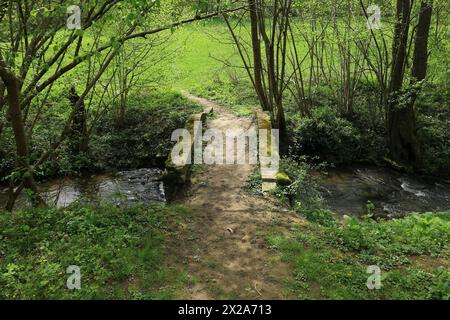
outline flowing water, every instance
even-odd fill
[[[361,216],[368,213],[367,206],[368,200],[375,205],[374,215],[377,217],[390,218],[402,217],[411,212],[442,211],[450,211],[450,181],[435,178],[404,174],[386,168],[367,166],[355,166],[351,168],[342,168],[330,170],[321,180],[321,188],[328,207],[333,211],[341,215]]]
[[[166,203],[163,181],[162,183],[161,178],[164,170],[152,168],[123,171],[114,174],[96,175],[88,177],[56,179],[41,185],[42,195],[48,204],[59,208],[68,206],[76,201],[87,201],[94,202],[103,201],[110,202],[118,206],[125,206],[137,203]],[[25,194],[23,193],[17,200],[15,208],[26,208],[30,205]],[[4,205],[7,201],[7,188],[0,193],[0,204]]]
[[[354,167],[332,169],[325,175],[321,175],[320,188],[329,209],[340,215],[360,216],[366,214],[368,200],[375,205],[374,213],[375,217],[396,218],[401,217],[411,212],[440,211],[450,211],[450,182],[441,179],[404,174],[385,168],[370,166],[352,166]],[[117,172],[116,174],[96,175],[90,177],[57,179],[41,185],[42,193],[48,204],[61,208],[69,205],[77,201],[88,201],[92,202],[105,201],[110,202],[118,206],[126,206],[138,203],[166,203],[164,185],[161,179],[164,170],[153,168]],[[16,209],[28,207],[29,203],[26,196],[23,192],[16,203]],[[7,200],[7,188],[0,191],[0,203],[3,207]]]

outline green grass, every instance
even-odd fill
[[[167,51],[175,54],[162,70],[164,82],[177,90],[186,90],[198,95],[226,104],[239,114],[248,116],[259,103],[247,74],[225,22],[219,18],[191,24],[176,29],[170,38],[167,47]],[[441,69],[442,61],[448,61],[450,56],[445,49],[448,44],[446,42],[439,47],[432,40],[430,45],[433,49],[429,64],[430,76],[437,81],[448,78],[448,74]],[[308,79],[310,71],[310,61],[308,57],[308,46],[302,35],[298,34],[297,52],[300,58],[307,57],[302,64],[305,79]],[[351,36],[365,41],[371,35],[363,19],[357,19],[353,22],[355,31]],[[307,32],[312,33],[310,22],[295,21],[294,33]],[[336,49],[332,50],[328,47],[324,59],[333,62],[338,65],[342,62]],[[337,45],[337,39],[330,26],[325,36],[325,41],[328,46]],[[387,46],[390,51],[390,35],[393,30],[393,24],[386,22],[383,26],[383,33],[387,38]],[[248,43],[250,39],[249,32],[249,23],[244,21],[244,27],[240,33],[239,28],[235,31]],[[326,90],[331,97],[337,88],[330,89],[326,85],[311,90]],[[232,19],[231,20],[232,26],[237,22]],[[287,70],[292,67],[288,63]],[[369,76],[370,79],[375,80],[373,76]]]
[[[351,219],[344,224],[338,222],[330,223],[330,219],[324,219],[324,213],[320,211],[317,218],[313,219],[314,214],[310,212],[306,215],[314,221],[306,226],[293,228],[289,236],[282,236],[274,232],[268,239],[269,244],[282,255],[283,259],[293,265],[296,271],[296,276],[286,281],[287,289],[301,299],[450,299],[450,270],[449,266],[450,252],[450,213],[439,213],[413,214],[403,219],[377,222],[370,220],[361,220]],[[376,265],[382,270],[381,277],[382,286],[380,290],[368,290],[367,285],[367,266]]]
[[[172,299],[174,290],[186,281],[184,274],[168,266],[165,251],[167,232],[176,222],[189,216],[189,212],[184,208],[176,206],[152,206],[121,209],[103,206],[82,206],[65,209],[50,209],[22,211],[13,214],[5,213],[0,214],[0,284],[0,299]],[[81,290],[68,290],[66,286],[67,279],[66,268],[71,265],[79,266],[81,273]]]
[[[223,71],[223,64],[220,60],[231,60],[233,64],[241,65],[239,57],[235,55],[233,45],[223,43],[230,40],[227,32],[226,25],[221,22],[210,21],[191,25],[183,28],[178,28],[172,36],[171,43],[171,49],[176,51],[176,55],[172,62],[171,66],[172,78],[172,83],[175,88],[194,90],[209,82],[215,77],[219,77]]]
[[[225,23],[219,19],[193,24],[177,29],[171,37],[168,50],[174,53],[174,57],[166,67],[164,73],[164,81],[177,90],[186,90],[194,94],[225,104],[241,115],[249,115],[257,105],[257,99],[247,75],[242,66],[242,62],[231,40],[230,35]]]

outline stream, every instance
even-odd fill
[[[375,205],[374,216],[378,218],[400,218],[411,212],[444,211],[450,210],[450,182],[436,178],[405,174],[386,168],[365,165],[342,168],[330,169],[326,175],[322,175],[320,187],[328,208],[340,215],[361,216],[367,214],[367,206],[368,200]]]
[[[161,178],[164,170],[154,168],[139,169],[126,171],[122,171],[112,174],[95,175],[87,177],[57,179],[42,184],[40,188],[42,191],[42,196],[48,204],[59,208],[66,207],[77,201],[102,202],[110,202],[117,206],[127,206],[138,203],[154,203],[165,204],[166,200],[163,181],[162,183]],[[19,209],[29,207],[30,205],[25,193],[22,193],[16,201],[15,209]],[[6,204],[8,198],[7,191],[7,187],[0,192],[0,204]]]
[[[367,214],[367,206],[368,200],[375,205],[374,216],[384,218],[397,218],[402,217],[411,212],[440,211],[450,210],[450,182],[436,178],[418,176],[401,173],[385,168],[365,165],[331,169],[325,174],[321,174],[319,187],[328,208],[340,215],[361,216]],[[149,204],[153,203],[166,204],[164,185],[161,179],[164,171],[156,168],[135,169],[111,174],[95,175],[87,177],[57,179],[41,184],[42,195],[48,204],[59,208],[67,206],[77,201],[100,202],[110,202],[117,206],[127,206],[139,203]],[[16,202],[15,209],[30,207],[26,196],[23,192]],[[4,205],[8,201],[7,188],[3,188],[0,193],[0,204]]]

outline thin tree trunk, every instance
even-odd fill
[[[248,5],[250,13],[252,46],[254,66],[254,83],[256,92],[262,108],[264,111],[268,111],[269,107],[267,101],[262,82],[262,59],[260,43],[259,38],[257,5],[256,0],[248,0]]]
[[[15,75],[7,69],[4,62],[0,60],[0,76],[3,80],[7,91],[7,97],[9,108],[8,110],[12,128],[13,129],[16,145],[17,161],[17,165],[22,177],[22,182],[25,188],[31,190],[32,194],[32,200],[33,206],[45,206],[45,202],[40,198],[34,178],[32,168],[30,167],[29,160],[28,143],[25,131],[20,104],[19,81]],[[14,205],[14,201],[8,204],[7,210],[11,211]]]
[[[3,110],[5,103],[5,85],[3,81],[0,76],[0,141],[1,139],[4,126],[4,120],[5,119],[1,118],[1,113]],[[2,151],[0,148],[0,156],[2,155]]]
[[[77,155],[80,153],[86,152],[88,148],[87,130],[86,117],[86,111],[84,101],[79,102],[80,96],[76,92],[75,88],[73,86],[70,90],[69,97],[70,102],[73,109],[73,117],[71,126],[71,130],[69,142],[70,142],[72,146],[71,150],[73,155]]]

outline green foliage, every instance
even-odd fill
[[[74,155],[71,146],[72,141],[68,139],[61,146],[46,162],[37,169],[37,177],[53,178],[51,177],[77,175],[82,171],[99,172],[107,170],[133,168],[143,166],[149,166],[160,165],[168,155],[172,146],[171,135],[175,129],[183,128],[186,120],[192,113],[200,112],[201,108],[196,104],[183,97],[180,93],[173,91],[156,91],[134,94],[129,97],[129,102],[123,120],[120,125],[114,108],[100,119],[91,136],[88,152]],[[34,132],[34,137],[31,143],[31,163],[35,162],[49,147],[49,141],[57,140],[61,127],[61,116],[50,117],[47,125],[37,126]],[[8,127],[0,142],[0,149],[4,149],[7,153],[7,157],[0,159],[0,174],[6,177],[14,170],[14,149],[12,133]],[[57,110],[63,110],[67,108],[68,101],[63,101]]]
[[[110,115],[98,129],[98,133],[92,141],[91,146],[92,163],[102,170],[110,168],[131,168],[147,165],[155,165],[154,161],[159,159],[161,163],[166,159],[173,144],[171,137],[173,131],[183,127],[187,118],[193,113],[199,112],[201,108],[196,104],[188,100],[178,92],[156,92],[148,94],[142,94],[130,97],[129,107],[122,122],[118,125],[117,117]]]
[[[255,168],[252,173],[248,178],[246,182],[245,189],[246,190],[256,194],[262,194],[262,179],[259,167],[255,167]]]
[[[449,279],[450,267],[441,267],[436,257],[443,259],[450,259],[450,213],[436,213],[413,214],[401,220],[379,221],[350,219],[343,224],[338,222],[331,213],[323,210],[299,211],[313,223],[307,226],[295,227],[289,236],[274,235],[267,238],[272,247],[281,252],[284,259],[296,267],[296,276],[288,281],[289,289],[301,298],[354,299],[448,299],[450,294]],[[369,265],[378,265],[382,271],[382,290],[368,290],[366,285],[369,274],[365,271]]]
[[[349,115],[348,119],[359,133],[359,144],[360,152],[357,161],[367,161],[377,163],[379,163],[380,159],[386,155],[387,151],[385,136],[386,138],[386,133],[383,108],[378,100],[378,97],[373,93],[377,91],[376,85],[362,82],[359,86],[359,90],[355,98],[354,105],[354,110],[353,114]]]
[[[330,107],[320,107],[313,110],[310,117],[301,117],[293,114],[290,120],[289,129],[292,141],[291,146],[291,153],[298,154],[318,155],[323,160],[337,164],[354,161],[358,159],[360,154],[360,135],[351,122],[338,116],[336,110]]]
[[[432,283],[432,287],[429,291],[428,296],[429,298],[434,299],[450,300],[450,268],[444,269],[446,268],[440,268],[435,276],[431,279]]]
[[[182,280],[182,276],[164,265],[164,251],[165,227],[187,214],[182,207],[138,207],[118,209],[112,206],[81,206],[62,210],[53,209],[20,211],[13,214],[0,214],[0,288],[0,299],[85,299],[134,298],[137,292],[140,297],[149,299],[168,298],[176,285]],[[66,286],[67,277],[66,268],[71,265],[78,265],[81,271],[81,290],[68,290]]]
[[[366,205],[367,212],[367,216],[368,218],[372,218],[376,207],[375,206],[371,201],[368,201]]]
[[[378,253],[382,253],[387,256],[396,257],[407,255],[439,255],[446,252],[450,249],[450,219],[448,215],[444,214],[439,215],[431,214],[413,214],[401,220],[391,220],[378,223],[372,220],[366,220],[362,221],[352,218],[349,219],[346,225],[336,229],[329,233],[328,240],[334,244],[339,245],[348,250],[359,251],[363,251],[368,254]]]
[[[449,128],[450,110],[449,106],[450,96],[450,91],[448,85],[426,85],[423,92],[419,97],[417,102],[418,118],[418,134],[421,141],[423,152],[423,170],[425,173],[443,176],[450,177],[450,132]]]
[[[306,158],[302,158],[295,160],[292,158],[285,158],[280,161],[280,171],[285,172],[290,179],[292,183],[283,185],[278,185],[275,191],[275,195],[282,200],[287,201],[290,205],[305,208],[317,208],[323,204],[323,200],[318,189],[318,184],[315,178],[310,174],[313,168],[306,160]]]
[[[297,211],[302,215],[308,219],[309,221],[317,223],[324,226],[329,226],[327,227],[333,226],[337,224],[337,221],[334,215],[331,211],[323,209],[302,209],[301,207],[297,207]]]

